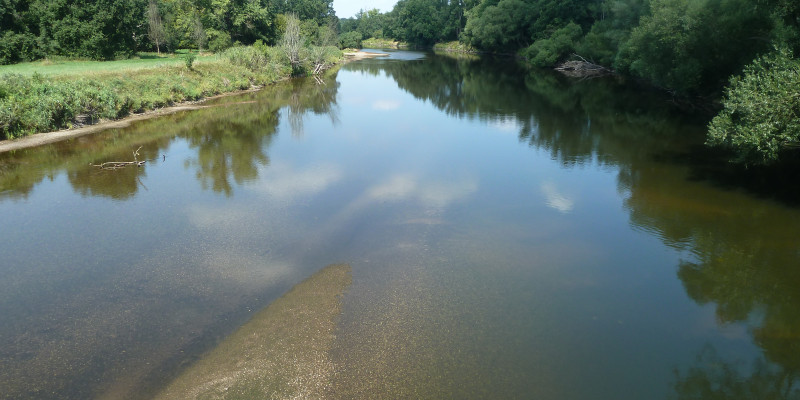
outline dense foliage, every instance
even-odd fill
[[[784,48],[759,59],[745,69],[744,75],[733,78],[724,98],[724,108],[720,114],[713,119],[710,125],[708,140],[710,144],[724,146],[736,149],[742,162],[768,163],[778,160],[781,154],[790,149],[800,148],[800,60],[793,59],[790,52]]]
[[[732,85],[723,100],[725,110],[714,122],[708,143],[729,146],[738,152],[740,161],[770,162],[776,160],[779,153],[796,140],[791,128],[795,124],[796,112],[780,112],[767,108],[758,113],[742,111],[746,99],[750,98],[750,107],[755,107],[754,97],[763,104],[792,104],[786,96],[800,91],[800,85],[791,69],[797,63],[785,54],[753,62],[776,47],[800,52],[800,2],[794,0],[400,0],[390,12],[368,11],[340,21],[341,38],[351,46],[370,37],[387,37],[417,45],[425,45],[456,40],[477,50],[495,53],[513,53],[540,67],[553,66],[576,55],[624,74],[641,78],[681,96],[711,100],[720,99],[729,81]],[[746,70],[744,77],[731,79]]]
[[[316,36],[336,22],[331,0],[98,0],[89,2],[73,0],[0,0],[0,64],[34,60],[45,57],[62,56],[105,60],[129,56],[139,50],[159,50],[181,48],[223,50],[236,43],[251,44],[258,40],[271,44],[277,43],[282,33],[285,15],[292,14],[305,22],[309,36]]]
[[[355,17],[338,20],[333,11],[332,0],[98,0],[86,3],[73,0],[0,0],[0,64],[57,56],[64,56],[107,60],[130,55],[139,50],[207,49],[218,52],[237,44],[277,44],[294,16],[301,22],[294,28],[303,45],[358,47],[369,38],[390,39],[422,46],[458,41],[466,48],[489,52],[515,54],[540,67],[552,66],[577,55],[625,74],[641,78],[680,95],[713,100],[721,97],[729,81],[733,85],[723,100],[726,110],[735,109],[739,92],[748,91],[765,96],[762,101],[775,104],[785,100],[779,92],[769,88],[771,80],[755,79],[771,58],[746,67],[776,47],[800,52],[800,3],[795,0],[399,0],[391,11],[383,13],[376,9],[359,12]],[[758,145],[750,149],[734,138],[749,133],[769,136],[768,141],[785,141],[790,121],[765,120],[766,116],[742,117],[742,112],[726,111],[715,121],[709,143],[725,144],[741,150],[741,159],[769,161],[778,158],[773,146]],[[778,71],[793,64],[787,61],[770,64],[768,76],[783,80],[791,73]],[[785,92],[797,91],[796,81],[785,81]],[[771,123],[779,128],[766,130],[755,127]],[[325,59],[325,54],[305,54],[307,58]],[[730,80],[747,69],[743,78]],[[790,114],[769,114],[778,119]]]

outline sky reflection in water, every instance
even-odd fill
[[[1,398],[145,398],[197,356],[297,282],[328,263],[347,262],[353,266],[353,284],[347,295],[333,356],[339,370],[330,395],[339,398],[455,397],[460,398],[695,398],[703,382],[713,382],[721,393],[797,393],[782,374],[795,377],[800,366],[800,319],[795,318],[800,275],[786,266],[800,265],[794,239],[800,231],[799,211],[740,192],[723,191],[706,182],[689,180],[692,166],[678,161],[702,142],[701,125],[665,107],[663,99],[611,80],[575,82],[545,72],[523,72],[507,60],[476,60],[397,52],[392,57],[349,64],[319,86],[312,81],[287,83],[258,93],[218,100],[215,107],[139,123],[130,128],[0,157],[0,218],[3,222],[0,312],[4,317],[0,371]],[[139,145],[145,168],[103,172],[87,164],[128,158]]]

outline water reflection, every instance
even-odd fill
[[[354,290],[365,307],[345,319],[368,334],[346,337],[339,351],[366,377],[378,371],[396,380],[365,380],[356,372],[341,381],[376,398],[424,387],[441,397],[454,393],[514,398],[539,390],[543,398],[619,398],[618,393],[661,393],[673,365],[677,371],[673,387],[680,398],[785,394],[797,397],[792,385],[800,367],[800,274],[797,270],[800,216],[796,210],[693,180],[695,147],[701,143],[703,125],[677,112],[666,99],[614,79],[575,81],[550,73],[524,71],[507,60],[438,58],[405,60],[370,60],[346,65],[344,69],[393,79],[402,90],[455,118],[408,117],[413,101],[381,92],[352,114],[379,113],[380,126],[356,125],[341,133],[336,76],[277,85],[261,92],[209,102],[206,111],[181,113],[70,142],[0,156],[0,200],[10,207],[27,199],[50,201],[34,195],[52,179],[80,195],[74,219],[52,210],[43,226],[28,229],[28,217],[17,218],[20,236],[5,240],[11,250],[0,283],[0,336],[14,344],[0,348],[0,382],[9,397],[49,397],[26,382],[44,383],[44,390],[75,398],[129,393],[139,386],[154,388],[188,361],[184,352],[196,354],[244,319],[246,307],[262,306],[267,286],[285,288],[311,252],[357,260]],[[733,325],[764,352],[750,370],[703,350],[696,366],[684,369],[680,356],[693,353],[686,328],[675,324],[694,318],[674,303],[714,307],[719,326]],[[88,164],[127,159],[138,146],[145,166],[106,172]],[[306,136],[305,128],[329,118],[331,134]],[[429,122],[442,139],[414,131]],[[298,140],[281,141],[281,121]],[[378,394],[368,390],[387,382],[398,386]],[[45,250],[33,247],[39,236],[52,239]],[[491,138],[484,131],[511,132]],[[375,349],[388,349],[385,357],[376,357]]]
[[[198,180],[202,183],[202,187],[230,197],[233,193],[233,186],[255,181],[258,177],[259,166],[268,165],[269,159],[265,152],[278,125],[278,112],[273,104],[257,102],[250,105],[227,107],[216,107],[210,112],[203,114],[204,123],[191,123],[191,132],[180,132],[178,136],[185,137],[191,148],[196,149],[196,157],[190,158],[185,162],[186,166],[195,170]]]
[[[762,348],[766,359],[789,371],[800,371],[800,317],[796,311],[800,308],[800,271],[796,267],[800,253],[796,238],[800,236],[800,216],[797,210],[766,202],[742,193],[730,193],[696,182],[686,183],[684,174],[670,172],[670,165],[662,163],[643,168],[633,164],[620,179],[630,192],[624,204],[629,211],[632,225],[658,236],[664,243],[684,253],[686,258],[677,267],[677,274],[690,297],[699,304],[714,304],[719,324],[744,323],[749,325],[753,341]]]
[[[242,96],[225,97],[206,103],[206,109],[173,114],[69,141],[0,155],[0,202],[3,206],[3,235],[0,288],[0,399],[144,398],[211,345],[308,272],[279,251],[296,243],[302,236],[276,213],[267,222],[253,218],[253,209],[266,204],[216,202],[199,194],[203,191],[228,197],[251,190],[287,200],[294,196],[312,196],[342,176],[336,169],[295,169],[279,163],[273,172],[268,153],[284,110],[290,115],[325,114],[335,120],[336,79],[330,75],[324,82],[298,81]],[[146,160],[144,165],[104,171],[94,165],[107,161],[132,161],[138,148],[137,160]]]
[[[713,346],[708,345],[701,350],[694,365],[684,371],[675,371],[676,379],[674,389],[679,400],[701,399],[706,400],[741,400],[764,399],[785,400],[800,399],[800,387],[798,380],[800,376],[800,370],[796,369],[783,368],[767,362],[762,358],[758,358],[749,366],[741,362],[728,362],[718,355]]]
[[[333,123],[338,119],[336,100],[338,85],[334,72],[319,80],[295,80],[289,83],[268,88],[257,93],[233,98],[224,97],[207,103],[208,108],[201,113],[189,111],[140,122],[133,126],[69,140],[51,145],[0,154],[0,199],[25,199],[38,183],[47,178],[51,179],[65,171],[74,190],[84,196],[100,196],[120,200],[131,199],[141,190],[147,190],[142,180],[146,176],[147,166],[105,170],[93,166],[110,161],[133,161],[132,152],[139,148],[139,160],[146,160],[150,163],[168,161],[167,150],[177,137],[186,139],[195,153],[183,162],[187,168],[193,169],[203,188],[229,196],[233,195],[234,187],[258,179],[259,167],[269,165],[269,158],[266,153],[280,120],[281,109],[285,109],[294,136],[302,136],[304,114],[328,115]]]
[[[105,169],[96,167],[104,162],[133,161],[134,159],[141,161],[157,162],[161,157],[161,153],[171,142],[171,138],[162,138],[143,144],[136,150],[136,156],[130,152],[126,153],[122,151],[99,158],[95,165],[67,170],[68,179],[74,190],[83,196],[103,196],[118,200],[124,200],[135,196],[139,189],[147,189],[141,179],[146,176],[146,166],[138,166],[132,165],[116,169]]]
[[[540,70],[527,72],[511,59],[475,58],[455,58],[438,56],[435,62],[420,60],[399,63],[379,60],[348,65],[344,68],[376,75],[382,72],[394,79],[399,87],[419,99],[427,101],[449,115],[461,118],[482,120],[493,125],[516,129],[520,141],[547,151],[564,165],[577,165],[589,162],[616,165],[630,162],[631,158],[645,156],[647,150],[659,149],[687,143],[697,144],[702,142],[701,129],[694,119],[671,104],[668,98],[659,93],[612,78],[581,81]],[[372,107],[379,109],[397,107],[396,103],[382,102]],[[634,139],[640,151],[631,151],[629,144]]]
[[[800,214],[797,209],[784,207],[760,197],[777,198],[789,204],[797,204],[796,185],[787,185],[785,176],[754,184],[750,178],[770,171],[746,171],[724,167],[719,156],[700,148],[704,135],[703,116],[684,115],[663,96],[614,79],[578,80],[540,71],[524,73],[509,61],[438,58],[436,63],[419,61],[399,63],[373,61],[346,67],[376,75],[380,70],[395,80],[399,87],[454,117],[481,120],[499,130],[517,130],[520,141],[547,153],[567,169],[592,165],[617,170],[617,184],[633,228],[651,234],[679,253],[683,259],[675,268],[688,296],[699,304],[714,304],[719,324],[747,324],[753,342],[762,349],[764,358],[753,364],[751,373],[743,373],[703,352],[700,365],[680,374],[675,388],[680,398],[797,398],[800,394],[795,383],[800,367],[800,271],[797,267],[800,256]],[[571,212],[577,202],[554,182],[546,180],[539,185],[547,206],[563,213]],[[398,180],[394,188],[409,187],[408,181]],[[756,189],[750,193],[729,191],[736,188]]]

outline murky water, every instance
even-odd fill
[[[257,93],[218,99],[208,109],[185,112],[49,146],[0,155],[0,399],[149,398],[191,362],[296,283],[329,263],[350,263],[354,280],[344,300],[332,357],[337,367],[330,398],[521,398],[552,399],[797,398],[800,363],[800,210],[793,190],[760,191],[770,185],[718,169],[702,147],[704,120],[680,113],[667,98],[613,79],[574,80],[543,72],[525,72],[509,60],[460,59],[398,51],[391,58],[353,62],[323,79],[285,83]],[[146,159],[146,165],[106,171],[95,164]]]

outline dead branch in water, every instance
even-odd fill
[[[117,161],[105,162],[101,164],[92,164],[93,166],[98,167],[102,169],[112,169],[110,170],[118,169],[134,165],[138,167],[143,166],[147,161],[138,161],[139,151],[142,147],[141,145],[138,149],[133,152],[134,161]]]

